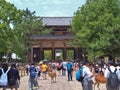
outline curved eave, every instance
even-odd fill
[[[73,35],[42,35],[40,36],[32,36],[31,39],[34,40],[44,40],[48,39],[46,40],[53,39],[60,39],[58,40],[67,39],[72,39],[70,40],[75,39],[75,36]]]

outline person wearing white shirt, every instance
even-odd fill
[[[119,85],[119,90],[120,90],[120,62],[118,62],[117,67],[116,67],[118,71],[118,75]]]
[[[82,82],[82,84],[83,90],[93,90],[93,86],[92,85],[93,81],[92,77],[94,76],[90,70],[89,66],[89,62],[87,61],[86,61],[83,67],[83,74],[82,74],[84,78]]]
[[[65,62],[64,60],[61,64],[62,68],[62,76],[66,76],[67,64],[66,60]]]
[[[110,74],[110,70],[111,70],[111,72],[114,72],[116,68],[114,65],[113,61],[109,61],[109,63],[108,63],[108,68],[105,70],[104,76],[105,76],[105,78],[107,78],[108,79]],[[115,87],[112,87],[107,83],[107,90],[119,90],[119,84],[116,86]],[[118,77],[118,70],[116,71],[116,73]],[[110,68],[108,69],[108,68]],[[109,70],[109,69],[111,69]]]

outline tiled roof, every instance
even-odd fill
[[[46,24],[48,26],[69,26],[72,20],[72,17],[41,17],[42,19],[43,24],[45,25]]]

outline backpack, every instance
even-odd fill
[[[0,70],[2,70],[2,74],[0,78],[0,85],[2,86],[6,86],[8,83],[8,78],[7,74],[9,70],[8,70],[4,73],[3,69]]]
[[[30,67],[30,78],[35,78],[36,76],[36,68],[34,67]]]
[[[116,68],[114,72],[112,72],[109,67],[108,69],[110,72],[108,80],[108,85],[112,87],[116,87],[118,84],[118,77],[116,73],[117,69]]]
[[[120,68],[118,71],[118,80],[120,84]]]
[[[16,80],[14,74],[14,72],[12,71],[10,71],[10,76],[8,81],[8,85],[11,86],[15,85],[16,84]]]
[[[57,66],[57,69],[61,70],[61,65],[59,63]]]
[[[76,73],[76,80],[80,82],[84,79],[83,75],[82,77],[83,67],[81,67]]]
[[[67,65],[67,70],[70,71],[72,70],[72,66],[69,62]]]
[[[52,64],[52,68],[55,69],[56,69],[56,65],[54,64]]]

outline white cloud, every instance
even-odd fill
[[[34,11],[36,11],[36,15],[39,16],[73,16],[73,14],[78,8],[79,7],[85,3],[85,0],[5,0],[12,3],[13,3],[17,8],[22,10],[27,8],[33,12]]]

